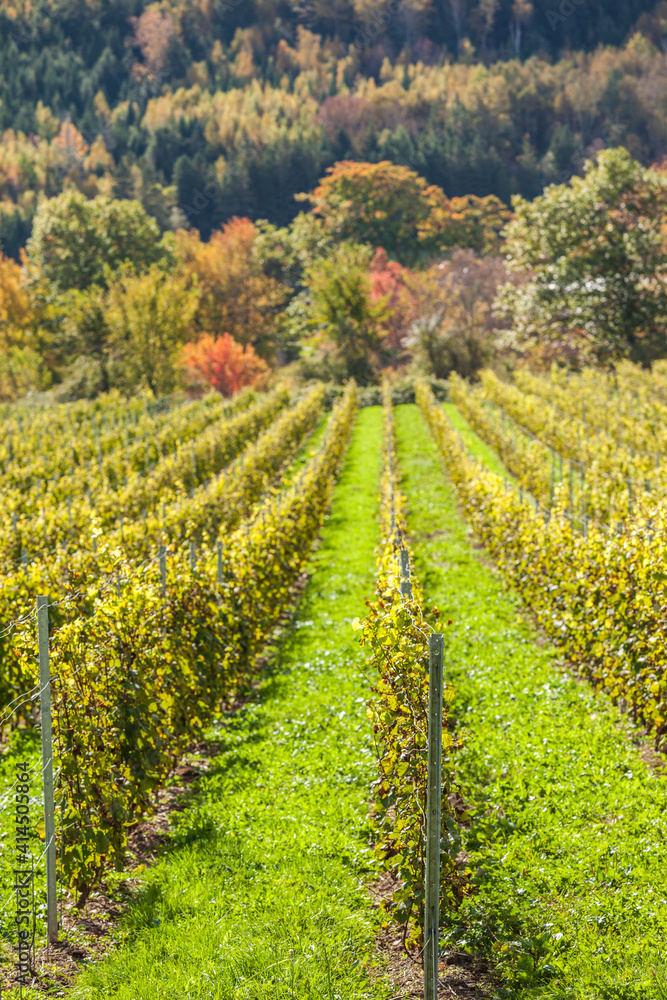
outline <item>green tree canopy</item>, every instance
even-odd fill
[[[373,377],[376,358],[380,345],[380,331],[387,307],[384,301],[372,302],[370,281],[368,275],[371,253],[369,248],[349,243],[342,243],[335,248],[329,257],[317,260],[307,272],[306,277],[311,299],[311,320],[319,329],[325,347],[330,345],[345,368],[345,374],[364,384]]]
[[[657,170],[642,168],[623,147],[602,151],[596,160],[586,163],[584,178],[574,177],[569,184],[553,185],[531,203],[518,196],[514,199],[515,219],[507,226],[508,269],[521,277],[518,282],[504,286],[497,305],[511,313],[519,345],[545,348],[556,354],[573,352],[578,360],[610,361],[625,356],[642,364],[667,354],[667,273],[662,225],[667,204],[667,178]]]
[[[110,333],[109,342],[119,384],[127,391],[134,391],[138,388],[147,387],[156,395],[163,395],[173,391],[179,380],[178,360],[182,346],[188,338],[192,321],[197,308],[198,290],[190,287],[186,277],[177,273],[168,275],[156,265],[139,275],[128,265],[123,267],[111,282],[106,303],[106,320]]]
[[[332,236],[321,220],[312,213],[300,212],[287,227],[277,227],[265,220],[259,220],[256,225],[257,235],[253,248],[253,253],[264,273],[285,285],[291,296],[304,288],[304,272],[316,259],[329,253],[332,245]]]
[[[377,163],[342,161],[331,168],[315,190],[308,196],[315,214],[323,218],[326,226],[336,239],[362,242],[374,246],[381,246],[389,253],[405,262],[413,259],[420,229],[429,218],[431,207],[425,193],[427,186],[426,181],[411,169],[384,161]]]
[[[104,196],[88,199],[78,191],[69,190],[54,198],[42,200],[35,215],[32,235],[27,244],[27,274],[31,284],[47,284],[53,292],[59,293],[74,289],[86,289],[90,284],[106,285],[108,271],[115,271],[123,262],[130,261],[137,271],[170,259],[170,248],[162,241],[158,225],[137,201],[117,200]]]

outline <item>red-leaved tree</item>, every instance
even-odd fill
[[[247,386],[261,387],[265,385],[269,374],[269,367],[256,353],[251,345],[242,346],[229,335],[226,333],[216,339],[209,334],[204,334],[198,342],[184,345],[183,357],[186,368],[196,379],[227,397]]]
[[[383,350],[386,360],[393,368],[406,359],[406,342],[410,326],[417,314],[416,301],[413,288],[415,281],[415,274],[399,263],[389,259],[385,249],[377,247],[370,266],[370,276],[371,299],[373,303],[383,302],[386,309],[381,331]]]

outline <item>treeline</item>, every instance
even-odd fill
[[[135,82],[147,76],[178,86],[188,82],[191,65],[205,63],[216,76],[216,86],[233,85],[236,33],[254,27],[262,38],[257,61],[266,79],[277,65],[282,44],[294,45],[300,27],[316,33],[342,57],[352,50],[361,54],[360,71],[367,76],[375,75],[385,57],[407,63],[443,61],[447,57],[491,61],[535,54],[557,57],[564,51],[591,51],[599,45],[622,45],[638,26],[653,38],[662,36],[664,12],[653,0],[631,0],[621,5],[609,0],[514,0],[336,0],[327,4],[311,0],[176,0],[159,4],[137,0],[109,0],[102,5],[83,0],[50,0],[2,2],[0,6],[0,67],[3,126],[15,121],[20,128],[31,129],[30,114],[38,100],[56,110],[85,115],[95,94],[101,90],[110,105],[135,96]],[[220,48],[228,57],[220,60]]]
[[[332,163],[345,159],[406,164],[451,196],[495,194],[507,203],[514,192],[532,198],[547,184],[581,172],[584,158],[602,147],[623,144],[644,164],[663,158],[667,145],[664,113],[667,79],[661,48],[667,5],[627,4],[620,10],[606,0],[553,3],[496,2],[396,3],[277,4],[250,0],[145,6],[138,2],[108,3],[94,9],[82,0],[27,6],[22,14],[3,4],[0,17],[0,248],[15,258],[28,238],[39,192],[52,196],[68,188],[120,198],[137,198],[163,230],[194,225],[204,238],[237,215],[287,225],[298,211],[293,195],[311,189]],[[638,24],[642,31],[621,48],[599,48],[551,61],[547,54],[622,40]],[[518,52],[522,59],[492,60]]]
[[[196,392],[212,387],[228,396],[245,385],[265,385],[273,369],[287,367],[297,379],[375,383],[387,369],[447,377],[454,371],[472,378],[485,366],[512,367],[519,361],[540,367],[556,362],[577,368],[590,363],[611,367],[624,357],[646,365],[664,356],[667,318],[666,170],[643,167],[620,148],[603,150],[569,184],[553,185],[531,202],[515,197],[513,216],[495,196],[450,198],[410,169],[390,163],[338,162],[304,198],[312,206],[284,227],[237,217],[203,241],[196,229],[164,233],[139,202],[69,191],[40,202],[21,264],[0,255],[0,401],[48,390],[55,399],[77,399],[117,388],[128,395],[145,388],[160,397],[181,387]]]
[[[117,389],[129,394],[145,388],[161,396],[183,387],[195,392],[211,387],[229,396],[245,385],[265,385],[272,367],[293,364],[294,374],[310,379],[374,381],[384,368],[403,366],[417,349],[406,342],[410,326],[418,316],[430,315],[428,353],[430,368],[448,373],[453,363],[451,336],[459,330],[458,360],[466,345],[488,340],[488,310],[482,310],[480,299],[487,301],[502,276],[475,255],[497,252],[509,212],[495,197],[447,199],[443,191],[403,166],[340,162],[306,198],[314,205],[285,228],[236,217],[204,243],[195,229],[162,234],[139,202],[68,191],[39,203],[21,264],[0,254],[0,401],[49,389],[57,400],[72,399]],[[474,318],[463,307],[462,288],[476,288]],[[449,325],[443,340],[439,335],[443,300],[447,300]]]

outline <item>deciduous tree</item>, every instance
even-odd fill
[[[384,161],[377,163],[361,163],[350,161],[341,161],[327,171],[327,175],[308,197],[316,215],[322,217],[327,227],[339,241],[349,240],[383,247],[389,254],[407,263],[414,259],[420,227],[425,224],[430,212],[430,206],[424,196],[427,182],[411,169]]]
[[[201,332],[227,333],[241,344],[251,344],[261,356],[270,356],[272,349],[272,324],[278,310],[285,300],[286,294],[280,282],[264,273],[260,262],[252,251],[258,230],[249,219],[235,218],[218,231],[213,233],[208,243],[202,242],[196,230],[177,232],[176,237],[178,252],[185,270],[196,278],[200,294],[195,320],[196,326]]]
[[[421,246],[432,255],[457,247],[463,249],[469,248],[481,253],[497,253],[502,245],[502,231],[512,214],[499,198],[493,195],[482,197],[470,195],[448,199],[438,186],[430,186],[425,190],[424,195],[430,210],[426,219],[419,229],[419,241]]]
[[[373,302],[371,296],[371,286],[368,274],[371,252],[369,248],[350,243],[342,243],[336,247],[330,257],[317,261],[307,272],[307,283],[310,289],[312,322],[319,330],[320,339],[333,348],[347,375],[351,376],[361,383],[368,383],[379,366],[379,353],[381,345],[381,329],[386,316],[386,303],[384,299]]]
[[[480,256],[471,250],[456,250],[451,258],[416,276],[413,287],[417,303],[416,308],[417,318],[412,327],[409,343],[419,363],[438,378],[447,378],[452,371],[468,378],[474,378],[483,366],[492,362],[499,353],[498,335],[503,326],[493,314],[493,305],[498,289],[508,277],[504,262],[500,257]]]
[[[507,230],[508,263],[511,271],[526,278],[523,283],[506,285],[498,306],[511,314],[520,347],[531,349],[548,346],[565,354],[575,349],[578,358],[606,362],[625,356],[642,364],[667,354],[667,263],[665,255],[664,217],[667,206],[667,178],[656,170],[642,168],[624,148],[601,151],[596,161],[587,162],[584,178],[574,177],[570,184],[553,185],[531,203],[517,196],[513,201],[516,217]]]
[[[44,357],[47,347],[47,335],[41,324],[41,315],[34,308],[24,284],[23,269],[13,260],[0,254],[0,399],[13,400],[32,390],[46,388],[51,378]]]
[[[224,396],[230,396],[247,386],[260,386],[266,383],[269,373],[268,365],[258,356],[251,345],[240,345],[228,333],[216,338],[206,334],[195,343],[186,344],[183,349],[183,359],[187,369],[204,385],[215,389]]]
[[[343,161],[332,167],[309,198],[315,214],[323,219],[327,229],[337,240],[349,240],[381,247],[394,258],[405,264],[413,263],[458,246],[488,252],[496,250],[500,243],[500,233],[511,214],[496,196],[480,198],[472,195],[449,199],[443,190],[435,185],[427,186],[426,181],[411,169],[385,161],[373,164]]]
[[[375,252],[370,267],[370,290],[371,302],[383,304],[384,310],[381,331],[382,348],[385,362],[394,366],[406,359],[406,344],[411,324],[416,317],[417,303],[413,288],[416,278],[415,274],[397,262],[389,260],[385,250],[379,247]]]
[[[111,348],[119,382],[127,389],[133,390],[145,384],[156,396],[172,392],[178,381],[178,360],[182,346],[187,339],[197,307],[197,290],[188,286],[188,279],[180,274],[167,274],[154,264],[148,271],[138,274],[130,266],[124,266],[110,284],[107,300],[106,317],[111,333]]]
[[[169,248],[162,240],[158,226],[137,201],[120,201],[104,196],[88,199],[79,192],[69,190],[54,198],[42,200],[35,215],[32,234],[27,245],[27,277],[32,286],[45,286],[55,294],[72,289],[83,289],[92,284],[106,285],[108,273],[129,260],[137,271],[159,262],[167,263],[171,256]]]

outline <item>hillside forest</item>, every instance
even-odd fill
[[[667,149],[667,3],[628,2],[620,11],[607,0],[513,0],[335,0],[239,0],[153,3],[70,0],[3,3],[0,11],[0,396],[5,401],[45,391],[62,400],[143,388],[155,394],[213,386],[227,394],[248,383],[266,384],[275,368],[289,365],[303,379],[374,381],[381,370],[414,366],[439,379],[454,371],[470,377],[486,364],[610,362],[625,355],[642,364],[663,353],[656,327],[663,315],[661,209],[664,193],[663,158]]]

